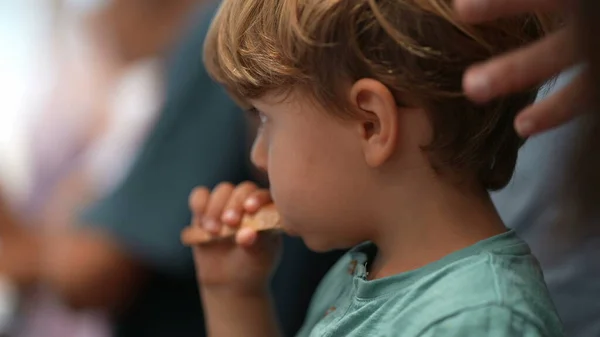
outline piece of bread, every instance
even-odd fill
[[[256,231],[264,231],[281,229],[280,216],[277,210],[273,204],[271,204],[261,208],[256,214],[247,214],[243,217],[239,228],[250,228]],[[221,231],[218,235],[211,235],[197,226],[192,225],[185,228],[181,234],[181,240],[184,245],[189,246],[204,244],[228,238],[234,237],[238,229],[232,228],[228,226],[222,226]]]

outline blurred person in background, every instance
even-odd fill
[[[46,63],[53,78],[47,98],[34,117],[34,123],[31,127],[29,143],[31,187],[16,213],[28,229],[50,233],[64,230],[76,221],[77,209],[106,194],[121,179],[147,132],[161,101],[161,87],[164,55],[184,28],[186,12],[193,2],[177,1],[171,6],[157,6],[138,1],[118,0],[112,2],[79,0],[57,0],[52,3],[52,30],[47,35],[52,53],[48,54]],[[17,317],[11,325],[13,335],[25,337],[48,336],[83,337],[110,336],[104,315],[96,312],[73,312],[42,285],[30,287],[23,292]],[[12,245],[8,244],[4,254],[9,256]],[[158,29],[147,29],[157,23]]]
[[[527,240],[542,265],[547,283],[565,325],[565,335],[577,337],[600,337],[600,289],[600,237],[597,230],[600,219],[600,135],[598,72],[600,67],[598,35],[599,31],[600,2],[581,0],[579,12],[570,7],[578,2],[555,0],[455,0],[456,9],[462,19],[477,22],[530,11],[554,11],[565,20],[562,28],[542,41],[523,49],[474,67],[465,76],[464,82],[466,94],[477,101],[486,101],[520,88],[539,83],[563,72],[552,89],[544,93],[538,102],[522,112],[515,122],[516,129],[524,136],[534,135],[521,150],[514,179],[506,189],[493,195],[493,199],[505,222]],[[540,135],[535,134],[558,127]]]
[[[127,2],[115,2],[105,7],[101,4],[83,0],[55,2],[54,24],[50,43],[53,52],[48,63],[53,65],[54,81],[46,103],[34,117],[29,134],[30,169],[32,181],[27,196],[18,213],[31,229],[50,232],[63,230],[76,221],[76,210],[108,192],[126,171],[149,128],[160,102],[162,62],[160,53],[167,45],[126,58],[118,54],[117,43],[109,43],[110,36],[120,32],[127,34],[131,29],[118,29],[113,32],[106,28],[112,27],[110,10],[123,7]],[[41,285],[24,293],[14,325],[14,335],[21,337],[101,337],[110,336],[107,320],[102,312],[76,312],[63,305],[53,292]],[[147,32],[137,32],[140,37],[148,36]],[[130,9],[125,8],[124,12],[134,16]],[[126,50],[120,52],[132,54]]]
[[[5,244],[0,257],[0,271],[23,289],[42,284],[72,308],[102,309],[109,312],[114,324],[113,333],[117,336],[203,336],[204,324],[190,251],[179,243],[179,232],[189,223],[188,196],[193,187],[200,185],[213,186],[222,181],[258,180],[246,159],[253,128],[225,92],[207,76],[201,61],[203,39],[215,6],[207,1],[179,0],[115,0],[93,22],[93,27],[103,28],[102,42],[117,50],[107,58],[117,60],[96,75],[106,77],[98,87],[112,88],[111,71],[121,69],[125,64],[158,52],[175,37],[177,29],[183,28],[188,34],[176,44],[175,51],[164,56],[164,100],[154,127],[130,168],[109,154],[105,160],[84,161],[101,165],[83,165],[83,172],[94,178],[89,184],[101,192],[86,198],[71,191],[77,202],[92,200],[107,193],[77,217],[68,209],[50,202],[46,206],[54,215],[34,222],[45,222],[29,227],[5,207],[0,212],[0,236]],[[302,323],[308,302],[320,279],[340,253],[321,255],[310,253],[298,239],[285,238],[283,259],[289,261],[274,275],[273,286],[278,312],[286,335],[293,335]],[[88,137],[104,130],[100,118],[84,125],[91,127],[66,142],[71,148],[59,157],[62,163],[98,157]],[[93,108],[106,109],[105,93],[114,94],[110,89],[89,96]],[[71,171],[66,186],[80,186],[77,171]],[[42,199],[55,200],[51,193]],[[114,171],[106,163],[117,164]],[[117,173],[127,170],[123,178]],[[103,181],[114,181],[104,187]],[[83,81],[89,80],[84,71]],[[48,153],[46,148],[37,153]],[[39,196],[34,192],[32,200]]]

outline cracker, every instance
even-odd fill
[[[247,214],[243,217],[239,228],[250,228],[258,232],[272,230],[277,230],[281,229],[280,215],[274,205],[270,204],[261,208],[256,214]],[[238,229],[227,226],[222,226],[220,234],[213,235],[194,225],[190,225],[183,230],[181,234],[181,240],[184,245],[188,246],[199,245],[234,237]]]

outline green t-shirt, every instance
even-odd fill
[[[563,336],[562,325],[548,292],[540,269],[527,244],[510,231],[451,254],[440,260],[416,270],[372,281],[366,279],[368,264],[376,255],[376,247],[369,243],[358,246],[342,258],[332,269],[323,281],[314,297],[305,324],[298,336],[349,336],[453,337],[553,337]]]

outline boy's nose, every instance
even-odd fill
[[[251,161],[256,167],[262,171],[267,172],[267,150],[265,141],[263,136],[259,133],[256,137],[252,147],[251,156]]]

